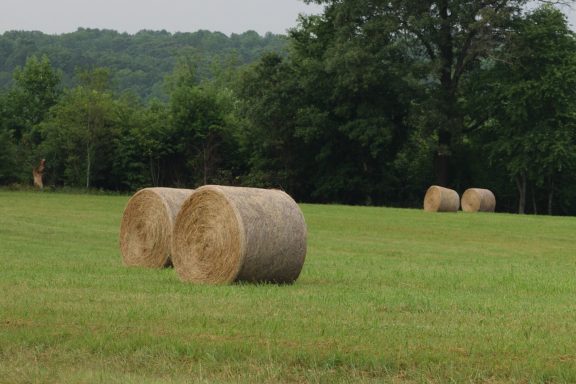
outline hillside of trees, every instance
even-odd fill
[[[179,57],[188,57],[196,62],[199,78],[209,78],[216,67],[233,65],[238,66],[253,62],[265,52],[275,52],[282,53],[286,51],[287,41],[286,36],[270,34],[262,36],[253,31],[227,36],[219,32],[199,31],[192,33],[171,33],[164,31],[153,31],[143,30],[133,35],[110,30],[88,29],[80,28],[76,32],[59,35],[49,35],[39,32],[16,31],[0,34],[0,88],[9,87],[13,82],[13,73],[16,68],[24,66],[27,59],[33,55],[39,57],[46,56],[55,70],[61,71],[61,81],[64,86],[70,87],[75,85],[75,74],[78,69],[104,67],[110,70],[112,85],[116,92],[129,91],[145,99],[152,98],[166,98],[166,92],[163,86],[165,77],[172,72]]]
[[[80,30],[72,35],[50,36],[29,32],[4,33],[0,42],[3,87],[0,93],[0,185],[32,185],[31,169],[46,158],[46,188],[67,187],[129,192],[145,186],[195,187],[208,183],[279,188],[305,202],[421,207],[425,190],[432,184],[446,185],[462,193],[468,187],[490,188],[496,194],[498,211],[543,214],[576,215],[576,38],[562,13],[548,3],[526,13],[522,0],[457,1],[375,0],[308,0],[325,6],[323,14],[303,17],[288,36],[246,34],[230,36],[206,32],[178,34],[145,31],[132,36],[109,31]]]

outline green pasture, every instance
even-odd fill
[[[551,383],[576,382],[576,218],[490,214],[436,214],[415,210],[337,206],[302,205],[309,231],[307,259],[300,279],[291,286],[260,285],[200,286],[181,283],[173,269],[155,270],[122,267],[118,246],[119,223],[127,197],[2,191],[0,197],[0,383],[416,383]]]

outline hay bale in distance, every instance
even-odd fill
[[[429,187],[425,195],[424,202],[424,210],[430,212],[457,212],[460,205],[460,199],[458,193],[453,190],[439,186],[433,186]]]
[[[185,200],[192,194],[193,190],[187,189],[161,188],[146,188],[139,191],[130,198],[124,211],[121,223],[119,243],[123,261],[126,266],[137,266],[153,268],[159,268],[171,265],[170,254],[171,239],[175,218]]]
[[[284,283],[291,283],[298,278],[305,261],[307,230],[302,212],[294,200],[286,193],[276,190],[208,185],[197,189],[183,205],[176,219],[172,242],[172,258],[174,266],[182,281],[207,284],[223,284],[238,281]]]
[[[461,202],[462,210],[466,212],[495,212],[496,200],[494,195],[491,190],[486,189],[474,188],[470,188],[465,191],[462,197]]]

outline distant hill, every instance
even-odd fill
[[[165,76],[171,73],[179,56],[192,57],[198,64],[198,77],[205,78],[211,76],[211,69],[216,63],[231,62],[235,65],[242,65],[255,61],[263,52],[270,51],[282,53],[286,50],[287,40],[283,35],[268,34],[261,36],[253,31],[228,36],[222,33],[201,30],[193,33],[174,33],[144,30],[132,35],[111,30],[88,29],[80,28],[76,32],[59,35],[49,35],[41,32],[21,31],[6,32],[0,36],[0,89],[8,87],[11,83],[13,70],[18,66],[22,66],[30,55],[47,55],[53,67],[63,71],[63,81],[65,85],[72,85],[74,72],[77,68],[106,67],[111,69],[115,86],[118,91],[130,90],[144,98],[165,96],[162,84]]]

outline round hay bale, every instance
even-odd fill
[[[288,194],[278,190],[274,190],[208,185],[200,188],[184,203],[175,223],[172,244],[173,264],[181,280],[188,282],[210,284],[224,284],[238,281],[284,283],[291,283],[298,278],[305,261],[307,230],[303,215],[298,205]]]
[[[126,266],[137,266],[153,268],[159,268],[171,265],[170,254],[171,239],[175,218],[185,200],[192,194],[193,190],[168,188],[146,188],[139,191],[130,198],[124,211],[121,223],[119,243],[123,261]]]
[[[430,212],[457,212],[460,205],[460,199],[458,193],[453,190],[439,186],[433,186],[429,187],[425,195],[424,202],[424,210]]]
[[[470,188],[465,191],[462,197],[461,202],[462,210],[466,212],[495,212],[496,200],[494,195],[491,190],[486,189],[474,188]]]

